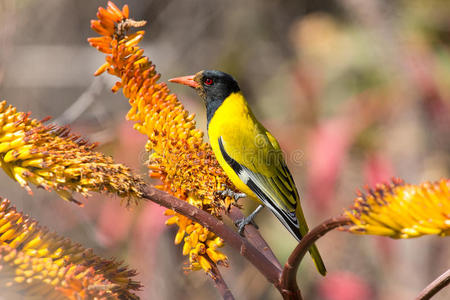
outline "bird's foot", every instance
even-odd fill
[[[235,221],[235,224],[238,228],[238,232],[242,237],[246,225],[250,224],[254,225],[258,230],[258,227],[256,223],[254,222],[254,218],[258,213],[264,206],[263,205],[259,205],[250,215],[242,219]]]
[[[238,230],[238,233],[242,236],[244,236],[244,230],[246,225],[251,224],[255,226],[258,230],[258,227],[253,218],[255,216],[250,215],[249,216],[238,220],[233,223],[237,226]]]
[[[229,188],[225,188],[224,190],[216,192],[220,195],[224,197],[233,197],[235,200],[236,201],[240,199],[240,198],[244,198],[248,196],[244,193],[239,193],[235,192]]]

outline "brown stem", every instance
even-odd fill
[[[235,299],[228,286],[224,280],[222,276],[220,271],[215,263],[210,260],[209,260],[211,264],[212,268],[211,272],[212,274],[212,278],[215,284],[217,289],[221,295],[224,300],[233,300]]]
[[[280,263],[276,257],[272,250],[267,243],[262,237],[258,229],[252,224],[248,224],[244,229],[244,233],[247,240],[253,245],[270,261],[279,269],[281,274],[282,267]],[[228,214],[228,215],[233,222],[235,222],[245,217],[243,214],[238,208],[233,206]]]
[[[429,299],[445,287],[450,284],[450,269],[449,269],[432,282],[424,289],[422,291],[416,298],[416,300],[427,300]]]
[[[281,272],[279,268],[275,265],[262,253],[254,246],[250,242],[243,238],[236,232],[232,230],[221,221],[208,213],[193,206],[188,203],[177,198],[167,193],[152,187],[146,186],[143,192],[142,198],[149,200],[179,213],[204,226],[219,236],[229,245],[240,252],[240,254],[252,263],[266,278],[270,282],[278,288],[279,278]]]
[[[308,250],[313,243],[328,232],[338,227],[350,224],[351,220],[347,217],[338,217],[326,220],[317,226],[305,235],[291,254],[283,269],[280,280],[280,286],[282,293],[284,299],[301,299],[301,295],[297,283],[296,277],[299,265]]]

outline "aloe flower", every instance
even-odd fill
[[[55,190],[63,199],[79,203],[72,196],[73,192],[78,192],[86,196],[91,192],[104,192],[115,193],[121,197],[135,200],[139,198],[144,183],[141,178],[132,174],[129,168],[121,164],[114,163],[111,157],[94,151],[96,144],[89,144],[78,136],[71,134],[67,127],[58,127],[54,125],[45,125],[43,121],[30,118],[29,113],[17,112],[16,108],[3,101],[0,104],[0,165],[9,176],[16,181],[31,194],[30,183],[46,190]]]
[[[217,217],[221,215],[224,209],[228,209],[233,202],[232,197],[218,197],[217,191],[232,185],[217,162],[209,145],[203,141],[203,133],[195,127],[194,115],[190,115],[184,108],[175,95],[170,93],[166,83],[158,83],[160,76],[156,71],[154,66],[138,45],[143,38],[145,32],[141,30],[128,35],[129,28],[144,26],[144,21],[137,22],[129,18],[129,10],[127,4],[121,9],[109,1],[106,8],[99,7],[97,15],[98,20],[91,20],[91,28],[102,36],[87,39],[91,45],[107,55],[106,61],[93,75],[99,75],[105,71],[119,78],[112,89],[115,93],[122,87],[124,96],[128,99],[131,107],[127,115],[128,119],[136,122],[135,129],[149,137],[145,149],[150,152],[148,165],[151,177],[160,179],[162,183],[159,188],[204,210]],[[175,241],[176,245],[184,241],[183,254],[189,255],[190,269],[202,269],[209,273],[211,269],[210,261],[227,265],[227,257],[218,250],[223,244],[220,238],[200,225],[177,213],[169,210],[165,213],[171,217],[166,224],[176,224],[179,228]]]
[[[46,227],[40,227],[37,221],[22,213],[17,211],[15,207],[11,206],[9,200],[0,198],[0,291],[19,293],[22,297],[31,296],[36,296],[42,299],[58,299],[64,295],[72,299],[111,299],[138,299],[133,291],[140,289],[141,285],[132,279],[137,273],[125,267],[119,262],[104,259],[94,254],[91,249],[87,249],[67,239],[49,231]]]
[[[353,225],[347,228],[351,232],[361,234],[368,234],[388,236],[394,238],[409,238],[418,237],[424,235],[430,235],[448,236],[450,233],[450,179],[443,179],[432,183],[428,182],[417,185],[406,184],[399,180],[395,180],[390,184],[382,184],[377,186],[376,189],[369,189],[367,194],[360,193],[356,199],[353,208],[344,213],[352,220]]]

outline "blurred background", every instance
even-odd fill
[[[235,75],[258,118],[278,138],[303,199],[302,203],[310,227],[350,206],[357,190],[367,184],[371,186],[397,176],[412,184],[450,176],[450,2],[446,0],[360,1],[356,0],[314,1],[282,0],[210,1],[155,0],[141,1],[115,1],[119,6],[129,3],[132,18],[149,20],[142,46],[165,80],[172,77],[192,74],[203,69],[219,69]],[[147,172],[143,165],[147,156],[144,150],[145,138],[132,129],[132,124],[124,119],[129,105],[121,93],[114,95],[109,91],[116,80],[107,74],[95,79],[92,74],[103,62],[104,56],[88,45],[85,38],[95,35],[88,26],[99,5],[105,6],[107,1],[29,0],[0,0],[0,98],[39,119],[51,115],[57,123],[72,125],[73,131],[101,144],[99,149],[143,174]],[[181,247],[173,245],[175,229],[164,225],[163,208],[147,203],[133,210],[120,207],[120,200],[94,195],[85,201],[85,209],[65,202],[52,193],[36,189],[32,198],[2,172],[0,178],[0,194],[45,225],[106,257],[119,257],[139,272],[138,279],[144,284],[141,299],[219,299],[210,279],[201,272],[184,273],[186,258],[181,256]],[[401,241],[369,236],[358,236],[336,231],[319,240],[318,245],[329,271],[327,278],[320,278],[308,256],[301,265],[299,283],[305,299],[345,300],[360,299],[412,299],[430,282],[450,267],[450,239],[433,236]],[[279,299],[279,294],[255,269],[227,246],[223,251],[230,257],[231,267],[222,271],[236,299]],[[296,242],[270,212],[264,211],[255,219],[261,231],[283,264]],[[190,112],[196,112],[199,127],[205,129],[205,112],[197,96],[188,88],[170,85]],[[432,299],[450,299],[450,288],[446,289]],[[253,204],[243,201],[246,214],[254,208]]]

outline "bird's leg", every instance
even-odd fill
[[[233,197],[235,200],[236,201],[240,199],[240,198],[244,198],[248,196],[244,193],[237,193],[230,189],[231,188],[225,187],[224,190],[220,191],[218,191],[218,195],[219,194],[225,197],[230,196],[228,197]]]
[[[243,233],[245,226],[251,223],[252,224],[257,228],[259,228],[258,227],[254,221],[254,218],[264,206],[263,205],[259,205],[250,215],[242,219],[236,221],[235,224],[238,228],[238,231],[241,236],[243,236]]]

